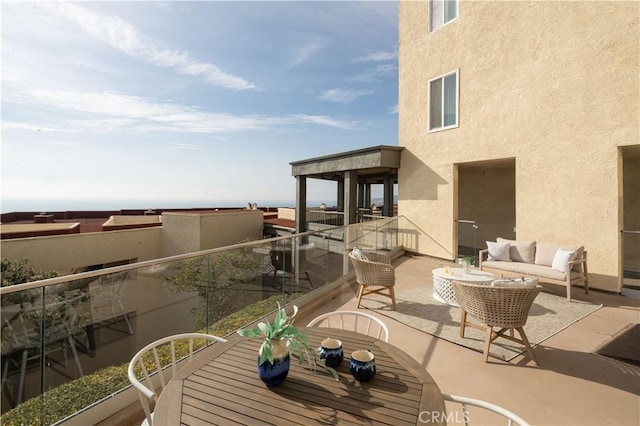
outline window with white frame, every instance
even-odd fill
[[[457,18],[458,12],[458,0],[429,0],[430,31],[431,32],[435,31],[451,21]]]
[[[458,70],[454,71],[429,81],[429,131],[441,130],[458,126]]]

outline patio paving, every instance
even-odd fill
[[[481,399],[501,406],[515,413],[533,425],[640,425],[640,366],[600,355],[595,352],[630,326],[640,323],[640,300],[595,290],[586,296],[582,288],[573,287],[574,299],[590,301],[604,306],[534,347],[540,365],[538,367],[523,354],[507,362],[491,357],[488,364],[483,362],[481,353],[440,339],[370,310],[366,311],[381,318],[389,326],[391,343],[401,348],[420,363],[433,377],[443,392]],[[395,261],[397,282],[396,291],[432,284],[432,270],[452,262],[421,256],[405,255]],[[353,281],[346,291],[334,294],[334,299],[323,302],[316,308],[302,308],[296,323],[303,326],[319,314],[336,310],[355,310],[357,285]],[[99,424],[135,425],[143,419],[138,401],[127,408]],[[490,425],[507,423],[494,415],[480,412],[471,407],[469,420],[471,425]],[[544,290],[565,298],[564,287],[542,284]],[[449,425],[462,424],[464,419],[461,415],[449,417]],[[457,407],[447,405],[450,415]]]
[[[482,399],[509,409],[534,425],[640,425],[640,366],[623,362],[594,353],[599,348],[629,326],[640,322],[640,300],[593,290],[586,296],[582,288],[573,287],[573,295],[577,299],[603,304],[601,308],[541,343],[534,350],[541,365],[537,366],[522,354],[509,362],[492,358],[485,364],[480,353],[435,337],[371,311],[385,322],[390,330],[390,343],[401,348],[423,365],[433,377],[444,392]],[[451,262],[420,256],[404,256],[394,262],[397,276],[396,291],[432,284],[431,270]],[[321,313],[336,310],[355,310],[356,284],[351,284],[350,291],[341,294],[313,311],[302,312],[297,324],[304,324]],[[495,419],[472,413],[471,424],[491,424]],[[545,290],[563,297],[564,287],[542,284]],[[461,422],[462,418],[453,416],[451,423]]]

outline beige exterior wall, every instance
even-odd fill
[[[141,229],[49,236],[3,240],[1,244],[1,256],[14,260],[25,258],[29,260],[28,266],[38,270],[48,271],[53,270],[66,274],[93,265],[101,265],[133,259],[139,261],[149,260],[160,257],[161,237],[161,227]]]
[[[162,253],[164,257],[236,244],[245,240],[254,240],[262,238],[263,224],[263,212],[259,210],[240,210],[227,212],[223,211],[211,213],[164,213],[162,217],[163,227]]]
[[[515,158],[515,221],[517,238],[565,244],[583,244],[588,251],[591,286],[612,290],[619,290],[619,238],[618,147],[639,144],[640,3],[619,1],[588,2],[548,1],[521,2],[465,1],[459,3],[458,19],[435,32],[428,34],[428,2],[400,1],[399,113],[399,140],[404,149],[399,178],[399,214],[407,216],[432,238],[420,247],[422,253],[452,259],[456,251],[455,220],[459,218],[457,176],[454,164],[510,158]],[[428,134],[428,80],[457,69],[459,73],[459,128]]]
[[[156,223],[161,222],[162,216],[158,215],[146,215],[142,216],[126,215],[114,215],[109,218],[103,225],[107,226],[112,225],[130,225],[148,223]]]
[[[92,265],[101,265],[124,261],[144,261],[235,244],[245,240],[256,240],[262,238],[263,224],[263,213],[259,210],[206,213],[164,213],[162,217],[163,226],[139,229],[24,238],[3,240],[0,247],[2,257],[16,260],[23,258],[29,259],[28,265],[34,269],[46,271],[55,270],[64,274],[72,273]]]
[[[295,217],[296,209],[292,208],[278,208],[278,217],[279,219],[283,219],[295,221]]]

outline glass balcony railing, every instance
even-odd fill
[[[307,212],[307,224],[319,224],[329,226],[344,226],[344,212],[334,211],[336,210],[316,209],[309,209]]]
[[[10,420],[31,413],[24,421],[29,424],[52,424],[116,394],[129,386],[126,370],[130,358],[145,345],[167,335],[197,331],[225,336],[275,310],[277,301],[283,304],[313,296],[314,292],[352,272],[352,266],[346,255],[353,246],[391,252],[402,247],[415,245],[418,233],[413,225],[401,216],[300,234],[243,243],[221,248],[11,286],[0,289],[2,332],[2,424],[12,424]]]
[[[515,239],[515,226],[512,224],[505,224],[485,223],[474,220],[457,220],[458,250],[458,257],[469,256],[473,256],[475,265],[479,265],[478,252],[486,247],[486,241],[495,241],[498,236],[507,239]]]
[[[636,230],[622,230],[623,267],[622,280],[623,290],[630,289],[637,292],[640,291],[640,231]]]

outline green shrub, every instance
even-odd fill
[[[39,271],[27,266],[28,259],[11,260],[3,257],[0,261],[0,266],[1,286],[6,287],[42,279],[53,278],[61,275],[56,271]],[[8,294],[2,297],[1,305],[19,304],[25,302],[33,302],[40,294],[40,290],[30,290],[13,293]]]
[[[28,400],[9,411],[0,417],[0,424],[4,426],[47,424],[51,424],[61,420],[101,399],[106,397],[124,388],[129,385],[127,371],[129,362],[116,366],[111,366],[79,378],[47,391],[37,397]],[[245,308],[218,321],[209,329],[208,333],[220,336],[226,336],[273,311],[277,301],[284,305],[298,299],[302,294],[292,294],[284,296],[274,296],[250,305]],[[177,353],[183,355],[188,352],[188,344],[182,347],[176,346]],[[170,361],[170,356],[168,352],[160,356],[164,366]]]

